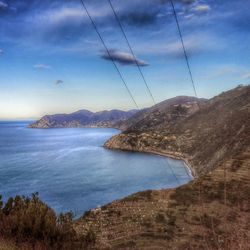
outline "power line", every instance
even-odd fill
[[[86,6],[83,0],[80,0],[81,3],[86,12],[86,13],[92,24],[105,49],[112,62],[120,77],[126,89],[134,103],[137,108],[139,108],[127,84],[126,83],[124,78],[115,62],[113,57],[112,57],[110,52],[99,31]],[[123,28],[119,18],[112,4],[111,0],[108,0],[109,3],[117,21],[120,28],[123,34],[129,48],[136,64],[139,71],[150,96],[154,104],[156,103],[151,91],[149,87],[142,71],[135,56],[134,52],[129,42],[126,34]],[[184,53],[189,71],[194,90],[196,96],[197,98],[197,95],[194,83],[193,78],[188,59],[181,32],[178,21],[175,9],[172,0],[171,1],[174,12],[177,25],[181,39]],[[180,182],[173,170],[171,164],[170,165],[168,161],[166,158],[166,162],[171,171],[180,186]]]
[[[186,49],[183,38],[181,30],[178,19],[175,7],[173,1],[174,0],[170,0],[172,7],[175,19],[177,25],[178,31],[182,45],[183,50],[186,62],[190,77],[193,89],[196,97],[198,98],[198,97],[195,85],[193,76],[190,65]]]
[[[109,50],[100,33],[98,29],[96,24],[95,23],[88,10],[83,0],[80,0],[81,3],[83,7],[95,30],[103,45],[114,66],[118,73],[128,93],[136,107],[139,109],[139,107],[129,88],[125,81],[124,77],[123,76],[115,62],[113,57],[111,55]]]
[[[171,165],[171,163],[169,163],[167,157],[166,160],[167,165],[170,169],[178,184],[180,185],[181,184],[180,181],[174,171]]]
[[[155,100],[147,82],[139,64],[133,50],[131,45],[129,41],[125,31],[119,18],[113,5],[111,0],[108,0],[109,3],[114,15],[119,26],[122,32],[127,44],[135,62],[139,72],[141,76],[149,94],[154,104],[156,104]]]

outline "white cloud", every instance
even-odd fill
[[[211,7],[209,5],[205,4],[198,4],[200,5],[196,5],[193,9],[195,9],[193,10],[199,13],[205,13],[211,10]]]
[[[238,74],[243,71],[242,70],[239,66],[233,65],[222,65],[224,66],[217,67],[214,71],[210,76],[211,77],[220,77],[226,75]]]
[[[187,20],[193,19],[192,18],[196,16],[193,14],[189,14],[184,16]]]
[[[202,34],[197,33],[192,35],[186,36],[183,37],[185,46],[189,56],[204,52],[220,50],[224,46],[223,42],[216,37],[212,33]],[[173,57],[179,58],[183,57],[183,49],[179,37],[176,37],[174,40],[172,39],[164,42],[157,40],[149,44],[147,43],[141,43],[139,47],[135,50],[140,54],[155,55],[165,55]]]
[[[40,64],[36,64],[32,66],[36,69],[49,69],[52,67],[50,65]]]
[[[65,22],[78,23],[82,22],[83,21],[89,21],[85,11],[82,7],[77,5],[78,6],[64,6],[60,8],[55,9],[51,9],[47,11],[41,13],[37,16],[35,18],[39,24],[42,20],[46,21],[46,25],[50,24],[51,25],[59,25]],[[89,7],[89,12],[92,18],[100,18],[108,16],[111,12],[110,10],[105,7],[100,6],[102,7],[97,8],[93,8]]]
[[[86,44],[92,45],[96,46],[98,43],[94,40],[85,39],[82,41]]]
[[[250,71],[248,72],[247,72],[241,77],[245,79],[250,79]]]
[[[247,71],[245,67],[239,65],[233,64],[224,64],[226,65],[221,65],[213,66],[204,70],[205,71],[200,73],[202,73],[203,77],[210,79],[224,77],[235,77],[239,79],[241,78],[244,79],[250,79],[250,71]]]
[[[0,2],[0,9],[7,9],[8,7],[9,6],[5,3],[1,1]]]
[[[168,44],[168,45],[165,50],[165,53],[176,56],[180,56],[179,55],[183,56],[183,50],[181,42],[179,40],[174,42]],[[201,41],[198,40],[193,37],[188,37],[187,39],[186,37],[184,44],[185,42],[185,46],[187,50],[187,51],[191,52],[196,52],[201,50]]]
[[[84,15],[83,10],[78,8],[69,8],[63,7],[63,8],[56,10],[51,10],[42,14],[41,18],[47,19],[48,22],[57,24],[66,21],[78,21],[83,19]]]

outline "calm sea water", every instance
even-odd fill
[[[5,201],[7,197],[19,194],[25,195],[29,195],[34,192],[39,192],[41,198],[58,212],[67,211],[72,210],[77,217],[85,211],[100,205],[102,205],[136,192],[148,189],[157,189],[174,187],[189,182],[192,178],[189,174],[184,163],[180,161],[169,159],[163,157],[139,153],[123,152],[113,151],[105,149],[102,146],[105,141],[119,132],[118,130],[97,128],[67,129],[27,129],[28,122],[0,122],[0,191]],[[169,163],[172,167],[174,174],[169,166]]]

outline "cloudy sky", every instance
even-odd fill
[[[29,118],[36,118],[44,114],[61,113],[74,111],[84,108],[94,111],[113,108],[128,109],[135,107],[87,16],[79,0],[0,0],[0,119]],[[156,101],[158,102],[177,95],[194,95],[192,87],[184,59],[178,32],[169,0],[112,0],[112,1],[136,56],[136,62],[131,54],[107,0],[84,0],[86,5],[123,76],[140,107],[151,106],[152,102],[137,68],[136,63],[140,66]],[[211,97],[225,90],[250,82],[250,13],[250,0],[173,0],[175,4],[197,89],[198,97]]]

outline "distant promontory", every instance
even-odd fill
[[[97,112],[93,112],[86,110],[80,110],[70,114],[63,114],[47,115],[43,117],[35,122],[29,125],[29,128],[60,128],[95,127],[111,127],[115,128],[116,126],[115,124],[126,120],[139,111],[137,110],[132,110],[126,111],[118,110],[114,110],[106,111],[108,110]]]

